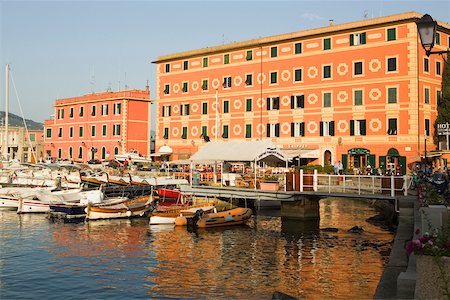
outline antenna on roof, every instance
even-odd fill
[[[329,21],[329,25],[332,26],[333,26],[334,20],[335,19],[330,19]]]
[[[95,72],[94,65],[92,65],[91,75],[90,76],[90,80],[89,82],[91,86],[91,92],[94,93],[95,79]]]
[[[366,9],[364,12],[364,19],[367,19],[368,15],[368,11]]]
[[[128,90],[127,82],[126,77],[126,71],[125,73],[124,83],[125,85],[125,90]]]

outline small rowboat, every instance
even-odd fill
[[[198,214],[191,216],[186,217],[184,216],[177,217],[175,224],[178,225],[186,225],[188,222],[187,218],[199,219],[195,223],[196,226],[200,228],[215,227],[235,225],[238,225],[246,223],[253,213],[251,209],[247,208],[241,208],[237,208],[217,213]]]
[[[149,222],[150,225],[169,224],[175,224],[175,219],[181,215],[194,215],[197,210],[202,210],[208,212],[213,211],[215,207],[215,202],[211,203],[206,203],[188,206],[179,207],[176,209],[160,211],[155,211],[151,214]]]
[[[158,194],[160,198],[179,199],[181,196],[181,192],[177,189],[162,188],[158,188],[157,191]]]
[[[114,204],[110,204],[88,205],[86,208],[86,219],[90,220],[101,219],[124,218],[134,217],[139,216],[143,216],[150,211],[154,209],[153,197],[145,196],[125,200],[119,203]]]

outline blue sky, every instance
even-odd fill
[[[0,110],[5,110],[5,64],[9,63],[17,92],[25,117],[41,122],[51,116],[55,99],[78,96],[92,92],[100,92],[110,88],[114,90],[123,89],[126,85],[130,88],[144,89],[148,79],[153,99],[155,90],[156,76],[155,66],[151,62],[162,55],[238,41],[326,26],[331,18],[337,24],[410,11],[430,14],[433,18],[450,23],[450,0],[430,1],[331,1],[137,1],[10,1],[0,0]],[[20,115],[16,94],[11,82],[10,89],[10,112]]]

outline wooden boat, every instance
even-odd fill
[[[217,213],[201,214],[199,216],[198,212],[195,216],[187,217],[189,218],[193,218],[196,226],[200,228],[215,227],[225,226],[236,225],[244,224],[250,218],[253,213],[251,209],[247,208],[241,208],[237,208]],[[185,225],[189,222],[186,217],[178,217],[174,224],[179,225]],[[198,220],[195,222],[196,217]]]
[[[149,222],[150,225],[165,224],[175,224],[175,220],[178,216],[183,215],[194,215],[197,210],[201,209],[208,212],[214,210],[215,206],[215,202],[210,203],[204,203],[195,205],[185,206],[178,207],[177,209],[172,209],[161,211],[155,211],[151,214]]]
[[[150,211],[154,209],[154,200],[152,196],[143,196],[130,199],[128,199],[119,203],[113,204],[106,204],[88,205],[86,208],[86,220],[104,219],[121,218],[126,218],[139,216],[143,216]]]
[[[114,197],[112,198],[102,199],[101,202],[97,203],[82,201],[79,203],[66,202],[55,204],[50,204],[50,215],[64,215],[65,218],[86,218],[86,209],[88,204],[93,205],[118,204],[124,202],[130,198],[124,197]]]
[[[181,196],[181,192],[178,190],[180,189],[172,188],[174,189],[159,187],[157,190],[157,192],[160,198],[179,199]]]

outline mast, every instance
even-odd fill
[[[5,92],[6,96],[5,107],[5,139],[4,156],[7,162],[8,160],[9,162],[9,147],[8,143],[9,137],[9,64],[6,64],[5,76],[6,80],[6,85]]]
[[[216,89],[216,111],[215,124],[216,128],[215,137],[215,141],[217,142],[218,137],[220,133],[219,128],[220,124],[219,117],[219,108],[218,93],[218,89]]]

